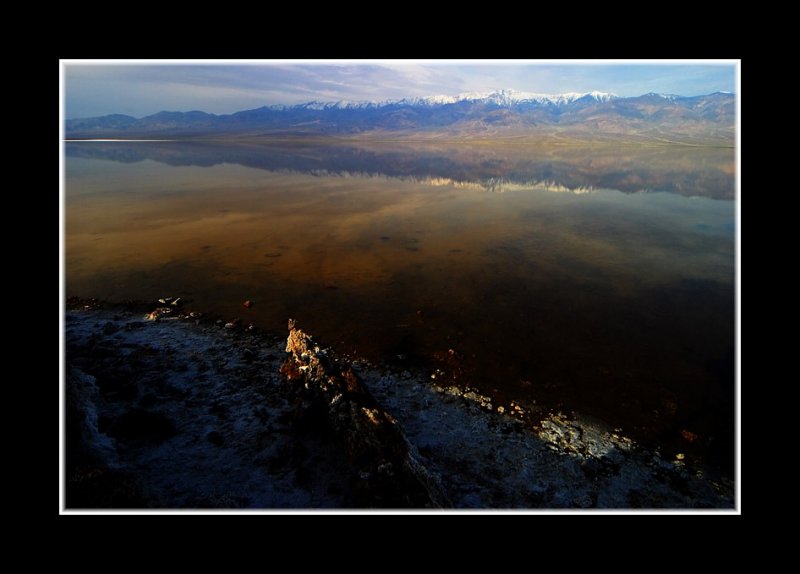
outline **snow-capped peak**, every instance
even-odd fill
[[[519,104],[566,105],[585,98],[599,102],[605,102],[618,97],[614,94],[596,91],[582,93],[576,92],[571,92],[559,94],[549,94],[503,89],[490,92],[465,92],[455,96],[445,95],[435,95],[423,97],[411,97],[398,100],[372,101],[350,101],[326,102],[314,101],[298,105],[297,107],[313,110],[336,109],[353,109],[376,108],[395,105],[434,107],[462,102],[483,102],[492,103],[499,106],[510,106]]]
[[[451,104],[457,101],[457,97],[445,95],[432,95],[434,96],[420,97],[404,98],[400,100],[387,102],[387,104],[402,104],[414,106],[433,106]]]
[[[644,95],[650,97],[657,97],[669,101],[674,101],[682,97],[674,94],[672,94],[651,92]]]
[[[525,92],[513,90],[497,90],[492,92],[480,93],[473,92],[463,93],[456,97],[458,101],[486,101],[504,106],[523,103],[531,103],[561,105],[569,104],[584,98],[588,98],[600,102],[604,102],[618,97],[614,94],[596,91],[582,93],[576,92],[571,92],[559,94],[550,94],[531,92]]]

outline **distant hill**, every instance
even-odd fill
[[[291,106],[268,106],[229,114],[217,115],[200,111],[180,112],[163,112],[140,118],[117,114],[92,118],[66,120],[65,132],[66,138],[183,138],[285,136],[414,137],[437,139],[453,138],[538,137],[593,139],[615,139],[693,143],[732,144],[735,126],[735,95],[728,93],[716,93],[702,96],[686,97],[653,93],[625,98],[601,92],[575,93],[549,95],[504,90],[483,94],[468,94],[378,102],[312,102]]]

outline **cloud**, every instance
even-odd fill
[[[634,65],[490,64],[477,64],[386,61],[379,63],[339,63],[203,64],[65,64],[65,113],[68,118],[123,113],[139,117],[165,110],[187,111],[197,109],[220,114],[274,104],[292,104],[310,101],[375,100],[511,88],[526,91],[550,93],[597,90],[614,92],[623,95],[637,95],[651,91],[692,95],[721,90],[735,91],[735,66],[653,65]]]

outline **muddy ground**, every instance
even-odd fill
[[[65,500],[67,508],[142,508],[309,509],[383,507],[380,499],[370,500],[359,487],[359,467],[321,418],[300,407],[290,384],[279,371],[287,356],[285,337],[248,330],[246,325],[210,321],[173,310],[156,313],[97,305],[73,305],[65,316]],[[680,455],[668,461],[601,423],[569,412],[529,415],[536,405],[496,405],[476,391],[447,385],[432,372],[405,370],[347,360],[376,401],[395,419],[415,457],[446,492],[447,505],[457,509],[734,508],[734,484],[702,468],[689,468]]]

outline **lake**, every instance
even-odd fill
[[[403,368],[441,369],[438,379],[476,387],[505,404],[512,400],[595,416],[665,453],[683,452],[733,473],[735,352],[735,150],[722,148],[425,143],[66,142],[65,147],[65,294],[113,301],[178,296],[190,300],[188,307],[284,333],[289,316],[338,351]]]

